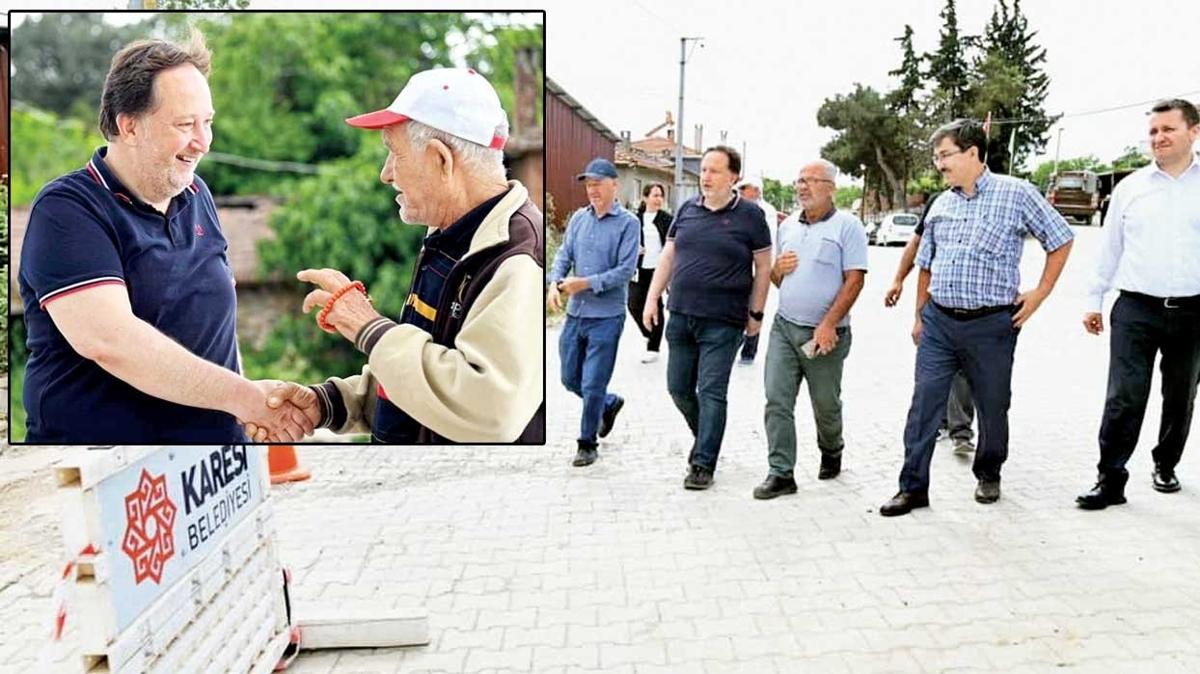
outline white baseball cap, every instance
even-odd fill
[[[473,69],[461,68],[441,68],[419,72],[412,76],[391,105],[384,109],[352,117],[345,120],[348,124],[359,128],[376,129],[412,120],[488,148],[502,149],[508,138],[508,121],[495,90],[485,78]]]

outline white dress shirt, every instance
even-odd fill
[[[1163,171],[1154,163],[1137,170],[1119,183],[1114,190],[1104,223],[1104,239],[1099,264],[1088,287],[1087,311],[1098,312],[1102,311],[1104,294],[1113,288],[1159,297],[1186,297],[1200,294],[1200,163],[1194,155],[1190,166],[1176,178]]]

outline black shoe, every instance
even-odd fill
[[[820,467],[818,474],[818,480],[826,480],[834,478],[840,473],[841,467],[841,456],[833,457],[822,455]]]
[[[690,490],[704,490],[709,488],[713,482],[713,471],[699,465],[692,465],[684,481],[684,488]]]
[[[793,477],[789,476],[785,477],[772,474],[769,474],[762,484],[758,485],[753,491],[753,498],[763,500],[771,499],[781,495],[796,493],[797,489],[796,483]]]
[[[1153,482],[1153,488],[1157,491],[1164,493],[1172,493],[1177,492],[1182,488],[1173,470],[1165,470],[1156,465],[1155,469],[1152,476]]]
[[[1102,475],[1093,488],[1086,493],[1079,495],[1076,499],[1076,503],[1081,509],[1090,510],[1100,510],[1112,505],[1118,505],[1126,503],[1126,499],[1123,494],[1123,482],[1119,486],[1113,481],[1107,481]]]
[[[598,433],[599,437],[606,437],[611,431],[616,418],[625,403],[624,399],[616,395],[613,404],[604,410]]]
[[[980,479],[978,483],[974,496],[975,500],[979,503],[984,504],[988,504],[996,502],[1000,497],[1001,493],[999,480],[984,480]]]
[[[572,463],[573,466],[580,467],[589,465],[595,462],[598,457],[598,452],[595,444],[584,441],[579,441],[578,446],[577,453]]]
[[[886,503],[880,507],[880,515],[887,517],[902,515],[909,513],[913,509],[924,507],[928,507],[929,503],[927,491],[913,492],[908,492],[900,491]]]

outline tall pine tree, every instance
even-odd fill
[[[935,118],[946,121],[965,116],[967,112],[968,66],[965,56],[966,42],[960,35],[958,27],[955,0],[946,0],[946,4],[939,16],[943,19],[938,50],[926,56],[929,62],[929,76],[934,84],[932,100],[932,112]]]
[[[990,112],[994,119],[1007,120],[994,125],[989,141],[989,166],[995,171],[1009,171],[1030,155],[1042,152],[1048,140],[1048,131],[1060,116],[1047,116],[1044,106],[1050,80],[1043,70],[1047,51],[1033,42],[1037,32],[1030,30],[1027,17],[1021,12],[1020,0],[1012,0],[1011,10],[1006,0],[998,0],[980,45],[983,53],[974,60],[970,95],[972,112],[981,117]]]

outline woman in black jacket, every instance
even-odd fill
[[[657,359],[661,343],[665,321],[662,299],[658,300],[659,315],[663,317],[652,330],[647,330],[642,323],[642,315],[653,275],[663,248],[672,218],[670,213],[661,209],[665,198],[665,189],[662,184],[652,183],[642,188],[643,200],[636,212],[641,226],[641,246],[639,252],[637,275],[629,285],[628,308],[642,334],[647,338],[647,350],[641,359],[644,364]]]

